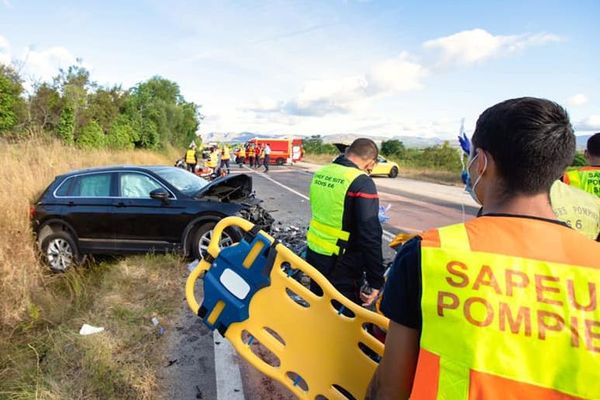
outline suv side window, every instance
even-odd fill
[[[95,174],[83,175],[75,177],[73,182],[70,185],[69,196],[76,197],[110,197],[111,195],[110,191],[111,187],[111,173],[99,173]],[[70,182],[65,182],[64,186]]]
[[[133,172],[120,173],[119,183],[120,197],[131,198],[150,198],[150,192],[154,190],[162,187],[157,181],[147,175]]]

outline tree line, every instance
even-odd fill
[[[387,158],[398,163],[403,166],[411,167],[432,168],[460,173],[462,166],[460,159],[461,153],[458,149],[445,142],[441,145],[436,145],[424,148],[407,148],[401,141],[394,139],[381,142],[380,149],[381,154]],[[319,135],[314,135],[303,140],[303,144],[305,152],[311,154],[338,154],[339,152],[335,146],[328,143],[324,143],[323,138]]]
[[[118,86],[103,86],[91,80],[89,71],[77,64],[61,70],[50,82],[34,83],[30,93],[26,92],[23,79],[13,67],[0,64],[0,137],[17,139],[43,131],[59,138],[67,144],[74,144],[84,148],[104,148],[125,149],[140,148],[157,149],[168,144],[187,147],[191,141],[196,139],[196,132],[202,117],[198,105],[185,100],[175,82],[156,76],[127,89]]]

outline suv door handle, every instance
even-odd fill
[[[75,205],[74,201],[69,201],[67,204],[67,206],[71,207],[75,206]]]
[[[127,205],[123,202],[118,202],[114,205],[119,208],[124,207]]]

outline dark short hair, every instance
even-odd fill
[[[358,138],[352,142],[346,151],[347,154],[352,154],[361,158],[365,160],[373,160],[377,159],[378,155],[378,148],[376,144],[373,140],[366,138]]]
[[[588,154],[595,157],[600,157],[600,132],[594,134],[588,139],[586,149],[587,147]]]
[[[485,110],[478,119],[472,140],[474,148],[480,148],[490,153],[496,163],[506,194],[537,194],[548,191],[552,183],[562,175],[565,169],[574,159],[576,147],[575,136],[566,110],[555,102],[540,98],[524,97],[504,101]]]

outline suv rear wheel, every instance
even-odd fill
[[[54,272],[64,272],[78,264],[80,260],[79,252],[76,244],[73,238],[69,233],[63,231],[61,232],[55,232],[50,234],[43,239],[40,247],[45,261]]]
[[[213,237],[213,231],[216,224],[215,222],[207,222],[200,226],[194,233],[192,241],[192,253],[194,257],[199,260],[204,258],[207,253],[208,255],[208,247]],[[225,229],[221,235],[220,248],[228,247],[240,241],[241,237],[238,232],[227,229]]]

